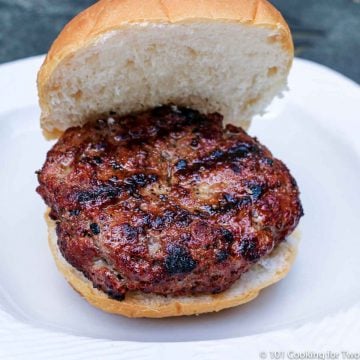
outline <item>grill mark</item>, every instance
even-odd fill
[[[95,156],[91,157],[82,155],[81,154],[79,162],[84,164],[88,164],[93,166],[97,166],[102,164],[103,162],[102,158],[99,156]]]
[[[77,197],[77,202],[81,204],[101,200],[105,201],[107,200],[114,199],[114,198],[119,196],[122,192],[122,188],[109,184],[103,184],[94,189],[82,191],[77,192],[76,199]]]
[[[230,255],[230,253],[226,250],[218,250],[215,255],[216,259],[216,262],[221,263],[228,259]]]
[[[221,231],[221,234],[224,241],[230,244],[232,244],[234,240],[234,237],[231,231],[230,231],[227,229],[223,228],[219,231]]]
[[[141,233],[142,227],[134,227],[127,223],[126,223],[122,225],[122,227],[123,233],[127,241],[133,241],[137,239],[139,233]]]
[[[150,184],[156,182],[158,179],[157,175],[153,174],[148,174],[138,173],[124,179],[123,183],[118,185],[113,184],[112,182],[98,185],[93,189],[82,191],[78,191],[76,194],[76,201],[81,204],[98,201],[105,202],[116,198],[125,192],[132,196],[136,198],[140,197],[138,190],[145,187]]]
[[[216,149],[206,156],[200,159],[194,160],[193,164],[186,166],[188,167],[181,168],[177,170],[176,174],[182,178],[187,177],[197,172],[202,168],[210,170],[220,163],[230,163],[233,168],[232,162],[235,160],[239,160],[245,157],[250,154],[255,154],[260,151],[259,147],[253,144],[243,142],[235,145],[226,150]]]
[[[236,205],[234,204],[232,208],[219,207],[204,206],[202,210],[197,209],[192,212],[190,212],[180,207],[176,207],[175,209],[168,209],[164,211],[163,215],[159,215],[155,216],[152,214],[144,212],[142,214],[142,221],[141,221],[145,228],[156,230],[163,230],[173,225],[176,225],[180,227],[187,227],[196,219],[207,219],[211,216],[219,213],[223,214],[237,207],[240,209],[246,205],[251,203],[251,196],[245,196],[237,200]],[[225,242],[233,243],[234,239],[233,234],[227,229],[221,229],[221,235]]]
[[[100,233],[100,228],[98,224],[96,223],[91,223],[90,225],[90,229],[94,235],[99,235]]]
[[[274,162],[274,160],[268,157],[264,157],[262,160],[262,163],[271,167],[273,166]]]
[[[187,161],[184,159],[180,159],[175,165],[176,170],[179,171],[186,169],[187,165]]]
[[[254,261],[258,260],[260,257],[258,246],[256,239],[250,238],[243,238],[239,246],[239,252],[245,259],[245,260],[253,262]]]
[[[157,181],[158,179],[157,175],[153,174],[149,174],[140,173],[136,174],[135,174],[130,177],[124,179],[124,184],[129,187],[134,188],[144,188],[144,187]]]
[[[250,192],[250,194],[239,198],[233,197],[232,195],[225,193],[222,198],[217,205],[206,205],[203,207],[204,211],[210,215],[223,214],[227,213],[235,209],[239,210],[252,203],[254,204],[256,202],[261,198],[267,188],[264,185],[256,183],[251,183],[247,185]]]
[[[251,192],[251,196],[253,200],[253,202],[257,201],[262,195],[264,191],[264,186],[263,186],[259,184],[251,184],[249,187],[249,188]]]
[[[167,249],[167,255],[164,262],[164,266],[166,271],[169,275],[173,275],[187,273],[192,272],[196,268],[197,264],[187,249],[183,247],[178,245],[170,244]]]
[[[69,213],[71,216],[78,216],[80,214],[80,210],[78,209],[72,209],[74,210],[70,210]]]
[[[157,230],[159,231],[175,225],[181,228],[187,227],[196,219],[205,219],[218,214],[224,214],[233,210],[236,209],[240,210],[252,202],[251,196],[244,196],[240,198],[235,198],[228,194],[224,194],[223,200],[216,206],[205,205],[201,210],[194,210],[192,213],[177,205],[175,208],[165,209],[162,215],[155,215],[141,210],[141,227],[143,230],[148,229]],[[221,236],[225,242],[231,243],[234,241],[234,237],[231,231],[223,228],[221,231]]]
[[[146,227],[150,229],[158,230],[162,230],[169,226],[176,225],[179,227],[185,227],[189,225],[193,221],[194,215],[184,209],[180,207],[176,207],[175,209],[166,209],[162,215],[153,216],[147,213],[143,213],[143,217],[148,219],[146,223]]]
[[[220,214],[224,214],[236,209],[239,210],[243,208],[252,202],[250,196],[244,196],[240,198],[235,198],[228,194],[224,194],[223,199],[216,205],[206,205],[203,207],[204,211],[210,215],[210,216]]]
[[[249,183],[248,187],[250,191],[250,194],[239,198],[236,198],[229,194],[225,193],[222,198],[217,205],[206,205],[202,208],[210,215],[223,214],[227,213],[235,209],[239,210],[252,203],[253,204],[261,198],[267,188],[263,185],[255,183]]]
[[[163,230],[172,226],[176,226],[180,228],[184,228],[189,226],[195,218],[200,218],[204,215],[200,213],[192,213],[178,206],[174,208],[165,209],[161,215],[157,215],[140,210],[140,215],[137,219],[139,225],[131,227],[139,233],[144,233],[145,235],[146,230],[154,230],[159,231]],[[225,233],[224,236],[227,235],[228,237],[232,235],[229,231],[230,235]]]
[[[117,162],[116,161],[112,161],[111,164],[113,170],[123,170],[123,166]]]

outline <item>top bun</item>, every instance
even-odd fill
[[[38,75],[38,88],[41,110],[41,127],[49,133],[61,132],[72,126],[82,125],[87,121],[112,111],[122,114],[140,111],[163,104],[173,104],[192,107],[204,113],[219,112],[224,116],[225,122],[241,126],[246,129],[253,115],[261,113],[276,95],[284,89],[293,56],[293,45],[289,28],[279,12],[265,0],[101,0],[74,18],[63,30],[53,44]]]

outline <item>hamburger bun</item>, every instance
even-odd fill
[[[293,44],[289,28],[279,12],[267,0],[127,0],[121,1],[101,0],[74,18],[63,30],[53,44],[38,74],[38,89],[41,112],[41,126],[46,136],[58,138],[67,128],[82,125],[112,111],[120,115],[142,111],[164,104],[173,104],[190,107],[204,113],[218,112],[224,116],[224,123],[230,123],[247,129],[253,116],[264,112],[271,100],[285,89],[287,78],[293,59]],[[289,271],[296,255],[297,242],[295,238],[281,242],[271,254],[261,259],[227,290],[219,294],[172,297],[138,292],[129,292],[123,301],[114,300],[95,288],[85,276],[66,261],[59,251],[54,222],[46,215],[49,232],[49,244],[58,268],[73,288],[77,291],[91,304],[105,311],[130,317],[150,317],[155,318],[206,313],[216,311],[245,303],[255,298],[262,289],[282,279]]]

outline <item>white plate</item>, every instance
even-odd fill
[[[226,358],[240,358],[231,348],[253,349],[255,344],[272,344],[274,337],[278,343],[296,341],[298,333],[313,334],[337,326],[350,334],[327,331],[324,341],[332,338],[349,343],[360,336],[359,324],[360,274],[359,258],[360,246],[358,226],[360,218],[360,129],[359,117],[360,91],[356,84],[327,68],[302,60],[296,60],[289,81],[290,90],[283,99],[275,101],[265,116],[254,121],[250,133],[257,136],[273,153],[287,164],[298,182],[305,212],[300,228],[302,242],[294,268],[285,280],[263,291],[259,297],[251,303],[215,314],[162,320],[128,319],[107,314],[90,306],[70,288],[56,269],[47,246],[46,228],[43,217],[45,206],[35,191],[37,182],[34,171],[40,168],[51,143],[45,141],[40,132],[35,80],[42,58],[38,57],[0,66],[0,202],[1,249],[0,254],[0,359],[2,353],[35,358],[54,356],[53,348],[62,349],[61,358],[79,358],[93,356],[97,353],[113,357],[168,356],[183,358],[187,352],[207,352],[205,359],[221,350]],[[258,350],[271,351],[270,347]],[[70,345],[63,348],[65,340]]]

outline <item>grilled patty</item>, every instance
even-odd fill
[[[296,182],[282,162],[274,158],[270,152],[254,138],[249,137],[241,128],[230,125],[223,127],[222,116],[216,113],[205,116],[194,110],[172,106],[164,106],[139,114],[120,117],[113,113],[108,117],[83,126],[68,129],[48,153],[44,166],[38,173],[39,186],[37,190],[51,209],[50,216],[55,220],[60,251],[68,262],[83,273],[94,285],[115,299],[124,299],[126,292],[135,290],[165,295],[186,295],[222,292],[234,283],[251,265],[270,252],[293,231],[303,214]]]

